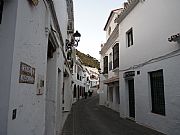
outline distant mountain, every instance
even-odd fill
[[[97,59],[93,57],[88,54],[85,54],[77,50],[76,49],[76,54],[81,60],[83,65],[95,68],[99,69],[100,67],[100,63]]]

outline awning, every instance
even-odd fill
[[[119,76],[115,76],[117,77],[112,77],[106,80],[104,80],[104,84],[107,84],[117,82],[119,81]]]

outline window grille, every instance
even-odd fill
[[[2,15],[3,11],[4,1],[2,0],[0,0],[0,25],[2,21]]]
[[[152,112],[158,114],[165,115],[165,104],[164,89],[163,71],[164,70],[157,70],[159,71],[150,72],[150,76],[151,90],[152,106]]]

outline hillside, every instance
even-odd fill
[[[88,54],[85,54],[77,50],[76,49],[76,54],[81,60],[83,65],[95,68],[99,69],[100,68],[100,64],[98,60],[95,58],[94,58]]]

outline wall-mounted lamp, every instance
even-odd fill
[[[66,41],[66,48],[67,46],[66,50],[69,49],[71,49],[73,46],[77,47],[78,45],[78,41],[79,43],[81,35],[77,30],[72,36],[72,38],[70,42],[67,38]]]
[[[73,45],[77,47],[78,45],[79,40],[80,41],[81,34],[77,31],[73,34],[74,40],[76,43]]]

